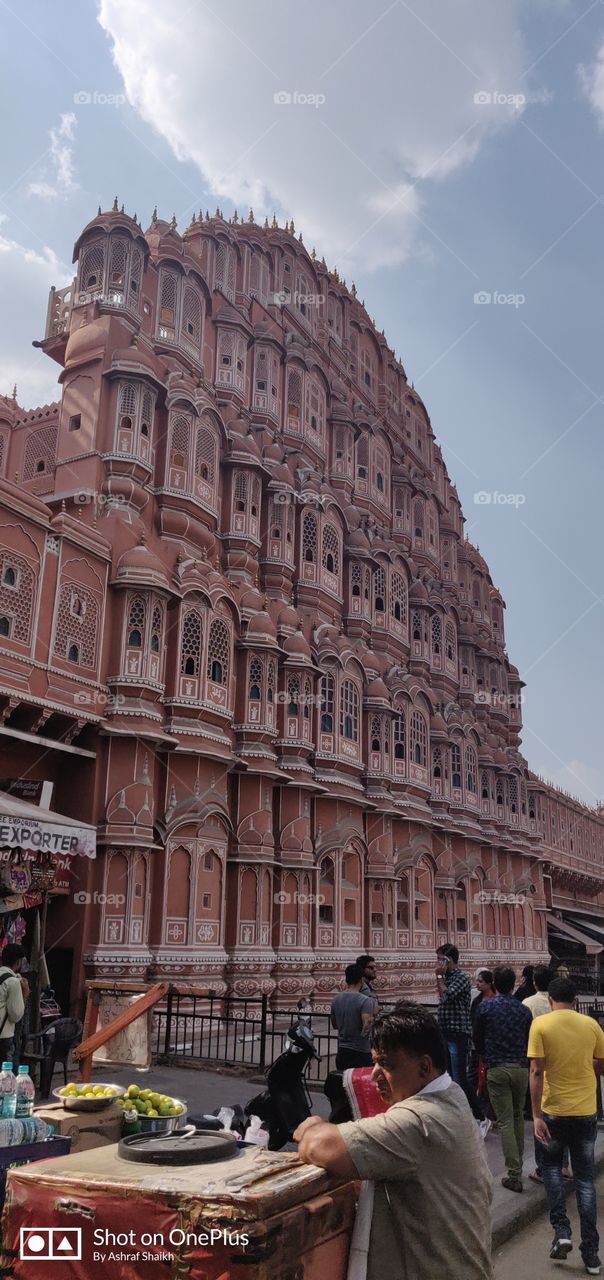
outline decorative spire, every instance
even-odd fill
[[[273,216],[271,226],[272,229],[278,229],[278,223],[275,215],[273,212]]]
[[[211,220],[210,217],[209,211],[210,210],[206,209],[206,213],[205,218],[206,222],[209,222]]]
[[[301,231],[298,238],[300,243],[303,244],[303,239]]]
[[[221,215],[220,211],[217,205],[215,215],[213,215],[217,218],[219,218],[222,216]]]
[[[175,214],[173,213],[170,225],[170,229],[171,231],[175,231],[177,227],[177,223]]]
[[[295,234],[295,227],[293,218],[291,219],[289,231],[292,236]]]
[[[155,206],[152,213],[152,217],[151,219],[152,225],[157,223],[158,217],[157,210],[157,206]]]
[[[66,506],[65,499],[63,499],[61,503],[61,512],[64,513],[66,512]]]
[[[350,291],[353,298],[356,298],[357,294],[356,284],[353,281],[351,287]]]
[[[265,229],[269,229],[269,224],[268,219],[266,216],[264,221],[263,228]]]
[[[12,397],[14,402],[16,403],[17,399],[17,384],[15,383],[13,388]]]
[[[120,211],[121,214],[124,214],[125,210],[124,205],[124,203],[122,203]]]
[[[247,222],[253,225],[255,221],[254,217],[253,210],[250,206]]]
[[[17,483],[18,483],[19,479],[19,474],[18,469],[16,472],[15,470],[14,482]]]
[[[237,210],[235,209],[231,220],[234,225],[237,225],[239,221],[239,218]]]
[[[80,504],[78,507],[77,516],[78,520],[82,520],[82,507]]]
[[[101,205],[99,204],[97,212],[97,216],[101,216],[102,211],[101,209]]]
[[[133,216],[133,220],[138,226],[137,220],[137,216],[136,211]]]
[[[315,247],[313,246],[311,253],[311,258],[314,262],[316,260],[317,256]]]
[[[113,205],[112,210],[114,212],[118,212],[118,200],[117,196],[115,196]]]

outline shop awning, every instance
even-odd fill
[[[573,927],[588,935],[591,939],[601,944],[604,949],[604,919],[564,912],[565,921]]]
[[[96,827],[21,800],[4,792],[0,792],[0,849],[8,850],[19,848],[26,851],[64,856],[85,856],[91,858],[96,858]]]
[[[566,919],[548,914],[547,919],[548,931],[555,936],[558,936],[565,940],[571,940],[585,946],[587,955],[596,955],[604,950],[604,933],[601,941],[599,941]]]

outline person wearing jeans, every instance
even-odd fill
[[[594,1183],[594,1150],[597,1128],[596,1079],[594,1066],[600,1075],[604,1072],[604,1033],[595,1020],[575,1011],[576,990],[568,978],[556,978],[549,984],[548,995],[552,1012],[533,1019],[527,1053],[531,1061],[530,1084],[535,1136],[543,1149],[541,1168],[554,1235],[549,1257],[556,1260],[565,1259],[573,1248],[571,1226],[566,1209],[566,1190],[562,1169],[565,1145],[569,1148],[581,1231],[580,1252],[588,1275],[600,1275],[601,1269],[597,1223],[597,1204]]]
[[[448,1051],[451,1077],[468,1096],[467,1068],[471,1029],[470,1013],[471,999],[471,981],[458,966],[459,954],[458,950],[453,944],[447,943],[437,949],[437,967],[436,972],[439,997],[438,1020]]]
[[[494,999],[482,1002],[478,1008],[474,1031],[474,1041],[477,1053],[485,1060],[487,1068],[487,1084],[490,1101],[500,1127],[500,1133],[507,1174],[502,1179],[502,1184],[508,1191],[523,1192],[522,1178],[524,1145],[524,1108],[528,1084],[527,1043],[532,1020],[530,1011],[512,995],[516,979],[515,971],[509,967],[500,967],[494,970],[493,981],[497,994]]]

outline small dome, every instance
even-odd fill
[[[431,718],[431,731],[435,736],[446,737],[448,736],[448,728],[440,713],[435,713]]]
[[[355,529],[349,536],[347,540],[349,548],[359,550],[367,551],[371,550],[369,541],[364,532],[360,529]]]
[[[263,609],[264,598],[257,588],[245,584],[239,603],[241,610],[250,611],[257,613]],[[296,616],[296,624],[297,622],[297,614]]]
[[[368,699],[379,699],[389,701],[389,694],[385,684],[384,683],[381,678],[376,678],[368,684],[366,695]]]
[[[146,540],[142,540],[139,544],[123,554],[118,563],[115,582],[128,582],[143,585],[169,587],[169,583],[165,566],[146,545]]]
[[[80,361],[84,356],[97,351],[105,344],[107,337],[107,324],[103,319],[97,318],[96,320],[83,324],[79,328],[71,330],[66,347],[65,358],[66,365],[76,360]]]
[[[304,636],[302,630],[298,630],[292,635],[287,637],[283,643],[283,649],[285,653],[292,657],[304,658],[309,660],[311,655],[310,651],[310,647]]]
[[[278,630],[297,629],[299,622],[299,615],[293,607],[289,606],[285,606],[279,614],[277,624]]]
[[[276,640],[276,628],[271,618],[265,608],[257,613],[250,619],[247,630],[246,637],[248,639],[260,640],[268,642]]]
[[[142,372],[150,372],[155,379],[157,375],[156,367],[150,354],[141,346],[139,346],[136,340],[128,347],[115,350],[112,354],[112,365],[114,368],[119,366],[125,364],[130,368],[134,366]]]
[[[409,601],[415,603],[428,603],[428,593],[425,585],[421,579],[416,579],[412,584],[409,590]]]

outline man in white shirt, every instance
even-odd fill
[[[547,993],[549,985],[553,977],[552,971],[547,966],[537,966],[533,972],[533,984],[535,988],[535,993],[524,999],[522,1003],[530,1009],[533,1018],[551,1012],[551,1007]]]

